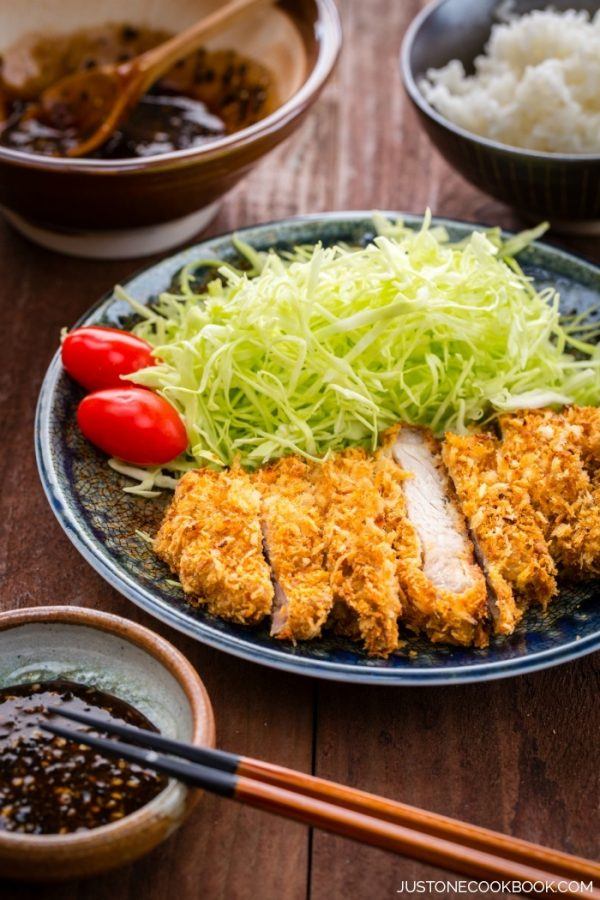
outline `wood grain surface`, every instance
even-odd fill
[[[30,245],[2,224],[0,231],[2,358],[1,370],[0,547],[1,607],[5,609],[52,603],[80,604],[107,610],[139,621],[170,638],[200,670],[215,706],[219,746],[316,774],[575,853],[594,857],[598,850],[598,731],[598,658],[592,657],[542,673],[488,684],[440,689],[379,689],[314,682],[251,665],[202,646],[150,619],[113,591],[83,561],[62,532],[47,505],[38,482],[33,451],[33,416],[38,391],[63,325],[70,325],[99,295],[140,266],[141,261],[97,262],[67,259]],[[508,208],[476,191],[446,166],[420,129],[404,95],[396,64],[402,33],[421,4],[414,0],[341,0],[345,45],[337,73],[302,129],[228,197],[209,233],[299,213],[338,209],[381,208],[420,212],[428,205],[437,214],[511,227],[520,225]],[[140,863],[93,881],[45,887],[0,883],[1,900],[198,900],[293,900],[343,898],[354,900],[413,896],[400,888],[402,881],[446,877],[445,873],[214,798],[206,797],[184,829]],[[598,241],[567,240],[553,235],[550,240],[600,260]]]

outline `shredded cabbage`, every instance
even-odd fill
[[[260,253],[237,240],[237,246],[253,269],[244,272],[223,264],[201,293],[194,292],[194,278],[207,264],[206,260],[185,268],[178,277],[178,290],[162,294],[153,309],[132,304],[142,317],[134,332],[152,344],[158,364],[129,376],[130,380],[159,392],[183,415],[189,438],[189,455],[168,468],[177,472],[196,465],[227,466],[237,460],[249,469],[291,452],[315,459],[350,444],[361,443],[374,448],[381,430],[400,420],[429,426],[438,434],[445,430],[464,431],[470,423],[483,423],[496,411],[572,402],[595,405],[600,402],[600,349],[590,341],[597,336],[580,320],[561,324],[558,293],[550,287],[538,292],[511,255],[544,231],[544,226],[503,244],[499,231],[473,232],[466,240],[452,244],[443,228],[432,227],[428,213],[419,232],[375,215],[378,236],[366,247],[300,247],[288,254]],[[152,491],[153,476],[142,473],[139,494]]]

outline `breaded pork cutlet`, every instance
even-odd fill
[[[533,506],[542,513],[546,521],[545,535],[553,559],[571,575],[594,574],[600,571],[600,507],[594,494],[592,482],[584,464],[577,427],[570,422],[567,416],[546,409],[521,412],[502,416],[500,422],[503,439],[503,454],[513,479],[524,484],[529,493]]]
[[[492,598],[492,609],[495,633],[511,635],[522,614],[522,607],[530,596],[544,608],[557,591],[555,566],[549,552],[540,522],[540,516],[532,508],[526,488],[516,480],[507,479],[499,441],[490,434],[455,435],[447,433],[442,449],[442,457],[451,478],[476,547],[476,554],[485,572]]]
[[[319,635],[333,604],[328,572],[325,567],[325,545],[323,535],[323,515],[315,496],[313,467],[299,457],[290,455],[261,470],[255,476],[256,484],[261,493],[261,518],[265,551],[272,570],[275,595],[272,619],[271,634],[281,639],[308,640]]]
[[[259,622],[271,612],[274,594],[269,566],[264,559],[260,518],[260,494],[246,473],[239,469],[217,472],[200,468],[181,477],[172,502],[154,542],[155,551],[179,577],[184,590],[215,615],[235,622],[251,624]]]
[[[405,597],[402,621],[415,632],[425,632],[431,641],[483,646],[488,642],[487,627],[488,616],[487,589],[484,576],[474,559],[474,550],[441,458],[439,443],[426,430],[405,426],[398,426],[386,431],[378,458],[378,481],[385,501],[388,526],[394,535],[397,576]]]
[[[397,620],[401,610],[400,596],[391,537],[383,526],[384,510],[383,501],[374,482],[375,461],[361,449],[355,448],[336,454],[322,463],[316,479],[317,497],[323,514],[327,565],[335,604],[347,609],[350,615],[345,618],[355,621],[356,629],[369,654],[386,657],[398,647],[398,629]]]

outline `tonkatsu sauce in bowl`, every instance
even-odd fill
[[[83,877],[121,866],[140,858],[168,836],[185,820],[201,793],[139,766],[106,757],[80,743],[64,741],[43,730],[47,706],[63,706],[158,731],[168,736],[206,746],[215,746],[214,720],[210,701],[196,671],[171,644],[147,629],[118,617],[78,607],[57,606],[22,610],[0,614],[0,878],[52,881]],[[55,715],[52,721],[67,723]]]
[[[275,76],[264,64],[231,48],[211,50],[202,48],[175,66],[146,93],[112,137],[91,155],[97,159],[140,158],[199,147],[222,136],[233,134],[258,122],[278,106]],[[81,137],[62,114],[60,127],[45,120],[40,103],[41,94],[62,79],[81,71],[96,69],[106,64],[126,62],[173,37],[168,31],[112,23],[66,35],[28,36],[6,50],[0,62],[0,145],[18,151],[48,156],[65,156]]]
[[[108,723],[114,722],[157,731],[151,722],[129,703],[96,688],[62,679],[51,681],[20,684],[0,689],[0,830],[28,834],[65,834],[87,830],[116,821],[137,810],[156,797],[167,785],[168,779],[148,769],[103,755],[91,748],[51,734],[44,730],[44,722],[51,717],[47,708],[52,706],[95,715]]]
[[[341,27],[334,0],[282,0],[258,9],[208,41],[204,50],[173,69],[148,93],[120,132],[93,157],[74,159],[52,154],[62,139],[36,119],[32,105],[49,73],[54,84],[65,67],[93,66],[120,55],[132,54],[166,35],[181,32],[219,5],[217,0],[132,0],[126,6],[114,0],[95,5],[72,0],[48,0],[43,4],[7,4],[0,6],[0,56],[6,59],[2,67],[4,132],[0,142],[0,212],[27,237],[50,248],[73,255],[112,259],[146,255],[174,247],[201,231],[215,215],[220,199],[266,155],[298,128],[330,76],[341,48]],[[41,67],[22,63],[44,49],[50,54]],[[22,47],[23,59],[14,55],[16,47]]]

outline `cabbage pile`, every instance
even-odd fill
[[[183,415],[189,437],[189,458],[174,469],[195,465],[227,466],[237,461],[249,469],[291,452],[315,459],[356,442],[374,448],[380,431],[400,420],[425,425],[440,433],[446,430],[462,432],[472,423],[483,423],[496,411],[572,402],[597,405],[600,401],[600,354],[591,329],[578,319],[560,322],[557,292],[551,287],[538,291],[513,258],[542,228],[503,242],[498,231],[474,232],[461,243],[451,243],[444,229],[432,227],[428,215],[419,231],[375,217],[379,235],[365,247],[300,247],[288,254],[258,253],[238,240],[237,245],[251,267],[247,272],[222,264],[201,294],[194,291],[194,278],[207,261],[186,267],[179,275],[177,289],[162,295],[153,309],[131,302],[141,319],[134,332],[152,344],[159,364],[131,375],[130,380],[159,392]]]

